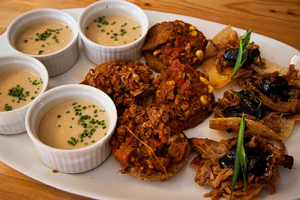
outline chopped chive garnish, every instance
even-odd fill
[[[240,127],[237,140],[236,150],[236,154],[234,166],[234,170],[233,174],[231,190],[230,199],[231,199],[234,189],[235,186],[238,179],[239,173],[240,173],[240,169],[242,169],[243,178],[244,182],[244,188],[248,187],[247,186],[246,174],[247,160],[247,159],[244,147],[244,137],[245,123],[244,114],[243,112],[240,124]]]
[[[252,29],[246,31],[240,40],[238,53],[235,65],[232,73],[231,78],[232,79],[234,78],[237,72],[241,67],[247,59],[247,53],[250,39],[252,31]]]

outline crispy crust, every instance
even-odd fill
[[[294,125],[295,120],[283,118],[281,126],[282,126],[281,132],[277,133],[272,130],[266,126],[258,122],[252,120],[246,119],[248,126],[244,133],[246,135],[258,135],[262,137],[277,140],[285,140],[290,134]],[[238,134],[239,133],[240,123],[241,119],[237,117],[231,117],[229,118],[216,118],[210,119],[209,128],[218,130],[230,132]]]
[[[207,59],[202,63],[202,69],[205,74],[209,77],[209,81],[212,86],[217,89],[219,89],[231,81],[231,76],[233,69],[234,68],[227,68],[223,69],[223,74],[219,74],[217,70],[217,68],[215,64],[216,62],[216,57],[212,57]],[[248,67],[239,69],[235,77],[235,78],[243,74],[249,73],[253,70],[251,66],[246,66]]]
[[[205,58],[207,59],[213,57],[217,55],[215,44],[222,45],[227,43],[231,40],[237,40],[238,38],[237,32],[233,30],[232,31],[231,25],[227,25],[226,27],[216,34],[213,38],[208,44],[206,49],[205,50]]]

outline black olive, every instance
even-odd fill
[[[246,155],[248,159],[247,166],[247,173],[252,172],[255,176],[259,176],[264,174],[264,173],[268,171],[268,167],[267,162],[271,159],[272,155],[267,152],[265,152],[261,149],[257,148],[247,148],[246,146],[245,151]],[[220,159],[219,163],[222,168],[230,167],[230,168],[234,169],[234,164],[236,155],[235,151],[236,147],[232,147],[233,150],[227,153],[224,157]],[[249,140],[250,139],[247,140],[245,136],[244,141],[245,145]],[[241,178],[241,175],[238,177]]]
[[[243,65],[243,67],[244,67],[251,64],[260,56],[260,52],[258,48],[257,50],[256,48],[251,50],[249,48],[247,51],[247,58]],[[224,54],[223,55],[224,59],[228,61],[229,62],[236,62],[236,61],[238,54],[238,50],[240,49],[235,49],[229,48],[231,49],[226,50]]]
[[[245,65],[249,65],[253,63],[254,63],[255,60],[259,57],[260,57],[260,53],[259,49],[253,48],[255,49],[249,50],[251,49],[248,49],[247,54],[247,58],[244,64]]]
[[[230,62],[236,62],[237,57],[238,53],[238,49],[228,49],[228,51],[227,49],[223,55],[224,59]]]
[[[234,166],[236,153],[235,151],[231,151],[227,153],[226,156],[221,159],[220,160],[220,165],[222,168],[226,168],[227,166],[232,168],[233,170],[234,168]]]
[[[265,94],[269,92],[270,88],[270,86],[271,82],[269,77],[266,77],[262,79],[262,83],[263,82],[260,87],[261,91]]]
[[[270,89],[275,90],[278,88],[279,89],[279,88],[281,89],[285,89],[282,87],[286,87],[288,86],[288,82],[287,81],[284,77],[280,76],[277,76],[276,78],[276,82],[275,80],[274,82],[270,84]],[[279,91],[281,90],[277,90]]]
[[[264,78],[262,79],[263,83],[260,86],[260,88],[261,92],[271,98],[279,99],[282,101],[287,101],[290,97],[289,93],[291,88],[288,84],[287,80],[283,77],[281,76],[277,76],[275,81],[273,82],[271,82],[269,77]]]
[[[260,149],[256,148],[246,148],[245,151],[248,158],[248,163],[247,169],[248,167],[248,172],[252,172],[254,175],[259,176],[264,174],[268,170],[267,166],[267,162],[270,160],[271,156],[269,153],[264,152]]]

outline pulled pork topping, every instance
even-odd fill
[[[219,196],[223,196],[229,199],[230,196],[235,156],[234,150],[238,139],[234,138],[217,142],[213,140],[192,138],[190,141],[193,150],[200,154],[189,164],[198,170],[194,180],[198,184],[203,187],[205,183],[212,187],[211,192],[204,195],[204,197],[210,197],[213,199],[219,199]],[[278,165],[282,165],[283,167],[291,169],[293,165],[293,157],[285,154],[285,148],[283,143],[281,143],[281,149],[274,147],[272,143],[267,142],[267,140],[258,136],[253,136],[250,138],[245,138],[245,144],[246,156],[248,157],[247,176],[247,187],[245,190],[242,176],[238,181],[234,189],[233,196],[234,198],[243,199],[250,199],[258,193],[262,187],[269,186],[271,187],[271,194],[276,191],[275,181],[280,178],[278,167]]]
[[[262,104],[266,106],[274,112],[282,113],[285,115],[291,115],[296,114],[300,112],[300,89],[299,85],[293,81],[299,79],[300,75],[299,71],[294,69],[295,65],[290,65],[289,71],[286,75],[282,76],[278,76],[278,72],[263,74],[254,73],[250,76],[246,78],[238,78],[238,84],[242,86],[243,88],[247,88],[255,92],[255,95],[261,100]]]
[[[218,102],[213,103],[215,113],[215,117],[221,118],[234,117],[240,117],[244,111],[246,118],[260,122],[274,131],[281,132],[282,116],[291,116],[300,112],[300,98],[299,100],[300,89],[299,85],[292,80],[298,79],[298,71],[294,70],[294,66],[290,66],[288,74],[279,77],[277,72],[262,75],[254,72],[252,75],[246,78],[238,77],[238,83],[244,88],[249,89],[238,92],[248,98],[246,99],[241,98],[235,94],[228,91],[225,92],[222,99],[218,99]],[[261,106],[259,101],[259,100],[261,101]]]

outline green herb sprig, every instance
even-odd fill
[[[261,104],[262,104],[260,99],[255,95],[253,91],[247,88],[244,88],[245,90],[249,92],[256,98],[259,103],[259,105],[256,110],[259,110],[261,106]]]
[[[246,31],[240,40],[239,47],[238,55],[236,61],[235,66],[232,73],[231,78],[232,79],[233,79],[237,72],[241,67],[246,60],[247,58],[247,52],[251,35],[252,31],[252,29],[248,29],[250,30]]]
[[[249,98],[242,94],[233,90],[229,89],[230,91],[242,99],[251,100]]]
[[[244,183],[244,187],[246,190],[247,184],[247,180],[246,173],[247,163],[248,159],[247,159],[244,147],[244,137],[245,121],[244,114],[243,112],[240,124],[240,127],[237,140],[236,154],[232,182],[230,198],[231,199],[234,189],[235,186],[239,176],[240,170],[242,170],[243,177]]]

